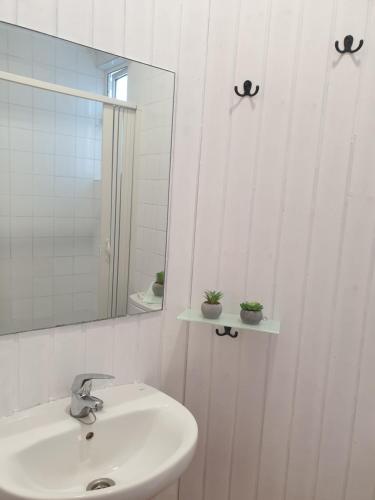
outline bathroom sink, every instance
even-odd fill
[[[70,399],[60,400],[37,407],[0,420],[0,500],[54,500],[89,499],[148,500],[178,479],[190,463],[195,450],[198,434],[195,419],[186,408],[160,391],[143,384],[131,384],[104,389],[95,392],[105,403],[103,410],[97,413],[97,421],[92,425],[84,425],[69,415]]]

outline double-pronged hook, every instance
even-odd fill
[[[224,326],[224,332],[219,332],[219,329],[216,329],[216,334],[221,337],[226,336],[228,336],[232,338],[237,338],[238,336],[238,331],[231,332],[232,328],[233,327]]]
[[[358,52],[362,47],[364,43],[364,40],[360,40],[358,47],[356,49],[352,49],[354,41],[354,40],[353,36],[349,35],[344,38],[344,49],[341,49],[337,40],[335,43],[335,47],[338,52],[342,54],[349,53],[353,54],[354,53]]]
[[[255,90],[252,94],[251,91],[252,87],[252,83],[250,80],[246,80],[243,85],[244,91],[245,92],[241,94],[238,90],[238,86],[235,86],[234,89],[236,94],[240,97],[244,97],[246,96],[253,97],[258,94],[259,90],[259,86],[257,85],[255,88]]]

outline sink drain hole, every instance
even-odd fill
[[[91,491],[103,489],[108,488],[115,485],[115,483],[112,479],[106,478],[102,478],[91,481],[87,486],[86,491]]]

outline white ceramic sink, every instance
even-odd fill
[[[68,414],[70,399],[60,400],[37,407],[0,420],[0,500],[54,500],[89,499],[148,500],[178,479],[190,463],[195,450],[198,435],[196,421],[189,411],[173,399],[151,387],[143,384],[131,384],[101,390],[94,393],[104,400],[104,409],[97,413],[97,421],[92,425],[83,425]],[[114,486],[94,491],[85,491],[91,481],[101,478],[109,478],[115,482]],[[89,431],[95,434],[91,439],[87,439]]]

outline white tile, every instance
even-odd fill
[[[18,299],[13,301],[12,306],[12,313],[13,319],[18,320],[31,320],[32,318],[32,299],[30,298],[25,298],[23,299]]]
[[[4,127],[8,127],[9,123],[9,105],[6,103],[0,102],[0,126]]]
[[[59,155],[74,156],[76,152],[76,141],[74,137],[73,136],[61,135],[56,135],[55,139],[56,143],[56,154]]]
[[[78,99],[77,102],[77,115],[81,116],[92,117],[96,117],[97,111],[97,104],[96,102],[85,99]]]
[[[75,218],[74,232],[76,237],[95,237],[100,231],[100,220],[95,218]]]
[[[34,153],[53,154],[55,151],[55,138],[54,134],[50,133],[42,132],[38,131],[34,131],[33,136],[33,149]]]
[[[9,126],[17,128],[24,128],[31,129],[33,125],[33,117],[32,108],[27,106],[19,106],[15,104],[11,104],[9,107]]]
[[[10,151],[7,149],[1,149],[0,152],[0,173],[5,173],[9,172],[11,168]]]
[[[47,82],[54,83],[56,79],[55,74],[55,67],[53,66],[49,66],[41,64],[34,63],[32,67],[32,74],[33,78]]]
[[[66,236],[70,237],[74,236],[74,218],[64,218],[60,217],[62,218],[55,218],[54,231],[54,235],[57,237],[66,237]]]
[[[55,209],[54,204],[54,198],[46,196],[45,197],[35,196],[32,201],[33,205],[33,215],[37,217],[53,217]]]
[[[55,128],[55,113],[51,111],[39,109],[35,109],[33,112],[33,126],[34,130],[52,133]]]
[[[15,56],[29,60],[33,59],[32,58],[32,35],[30,31],[20,28],[16,27],[8,31],[8,49],[10,55]]]
[[[54,171],[54,155],[45,154],[37,153],[33,153],[33,172],[36,174],[49,175],[53,175]]]
[[[56,95],[56,111],[60,113],[68,113],[74,115],[76,112],[77,101],[74,97],[66,95],[65,95],[60,94]]]
[[[56,114],[56,133],[58,134],[69,135],[75,136],[76,132],[76,119],[75,115],[64,113],[59,113],[61,112],[57,113]]]
[[[32,92],[34,108],[35,107],[36,108],[53,111],[55,109],[57,96],[51,92],[50,92],[43,90],[37,89],[33,89],[33,94]]]
[[[94,175],[94,161],[91,159],[77,158],[76,163],[76,176],[79,177],[84,178],[88,178],[92,179]]]
[[[66,295],[57,295],[53,297],[54,305],[54,317],[57,324],[65,324],[73,322],[73,297],[71,293]]]
[[[73,276],[65,275],[67,276],[55,276],[54,279],[54,287],[53,291],[54,295],[60,295],[69,294],[73,293]]]
[[[11,253],[12,259],[20,257],[31,257],[33,253],[33,249],[32,238],[27,238],[21,237],[23,238],[12,238],[11,243]]]
[[[33,98],[33,88],[13,83],[9,84],[9,85],[9,99],[10,103],[18,105],[28,106],[32,106]]]
[[[73,217],[74,215],[74,198],[66,197],[59,197],[54,199],[54,212],[56,217]]]
[[[8,127],[0,127],[0,148],[9,148],[10,144],[10,141],[9,136],[10,136]]]
[[[55,180],[55,195],[58,196],[63,196],[67,197],[72,196],[73,193],[74,195],[75,189],[75,179],[67,177],[57,177]]]
[[[73,273],[73,258],[71,257],[55,257],[54,260],[54,274],[55,276],[68,275],[72,275]]]
[[[87,159],[94,159],[95,157],[96,149],[96,141],[91,139],[87,139],[79,137],[77,137],[76,140],[76,154],[78,158]]]
[[[33,238],[33,256],[38,257],[50,257],[54,255],[54,241],[52,237],[48,238],[49,237],[44,237],[40,238]]]
[[[54,180],[53,176],[49,175],[36,175],[34,174],[32,179],[33,193],[34,196],[50,196],[54,194]]]
[[[22,58],[10,56],[8,58],[8,71],[14,74],[28,77],[32,77],[32,64],[30,60],[26,60]]]
[[[96,297],[94,293],[86,292],[84,293],[75,293],[73,296],[73,310],[76,311],[87,310],[91,310],[95,308],[95,299]]]
[[[31,174],[33,170],[33,157],[31,152],[27,151],[11,151],[11,168],[13,172],[20,174]]]
[[[31,152],[33,148],[33,135],[31,130],[16,128],[10,128],[10,147],[14,150],[23,151],[27,151]],[[0,139],[1,141],[1,136]]]
[[[4,102],[8,104],[9,100],[9,83],[4,81],[0,81],[0,102]]]
[[[34,257],[32,263],[33,263],[32,268],[32,272],[34,277],[47,277],[52,276],[53,272],[53,258],[39,257],[40,258]]]
[[[11,201],[11,214],[14,216],[29,216],[33,211],[33,200],[31,196],[12,196]],[[0,185],[1,187],[1,182]]]
[[[78,57],[78,52],[79,48],[75,45],[64,40],[57,39],[56,44],[55,51],[56,49],[55,63],[57,67],[73,71],[77,71]]]
[[[10,209],[11,205],[10,196],[2,195],[0,195],[0,216],[9,216],[10,214]]]
[[[11,173],[11,193],[15,195],[24,195],[29,196],[33,194],[33,178],[32,174],[23,174]]]
[[[10,239],[8,238],[0,238],[0,258],[1,260],[10,259],[11,255]]]
[[[80,274],[93,273],[98,272],[99,261],[97,257],[83,256],[77,256],[75,257],[74,258],[74,274]]]
[[[37,238],[44,237],[49,237],[53,236],[54,232],[54,218],[52,217],[33,217],[33,236]]]
[[[55,39],[47,36],[42,36],[37,32],[33,37],[32,47],[33,49],[33,62],[41,64],[55,66]],[[54,4],[50,0],[46,0],[50,5]]]
[[[64,177],[73,176],[75,175],[76,168],[75,163],[76,159],[72,156],[61,156],[57,155],[55,159],[55,175]]]
[[[0,171],[0,194],[3,195],[9,195],[10,191],[10,174],[8,173],[1,173]]]
[[[44,297],[33,297],[33,318],[37,320],[42,319],[53,319],[53,300],[52,296],[48,296]]]
[[[52,351],[52,335],[50,331],[42,332],[34,332],[19,334],[19,409],[28,408],[48,401],[49,382],[51,374],[50,370],[50,366]]]
[[[91,198],[76,198],[75,201],[75,217],[88,218],[92,217],[93,214],[95,209],[95,200]]]
[[[74,254],[77,256],[93,256],[99,254],[99,247],[95,238],[91,237],[75,237],[75,249]]]
[[[69,70],[65,69],[57,68],[56,71],[56,82],[57,84],[72,88],[78,88],[78,84],[77,73],[74,71]]]
[[[11,226],[11,234],[13,238],[32,238],[32,217],[12,217]]]
[[[9,238],[10,236],[10,217],[5,217],[1,216],[0,219],[0,238]]]
[[[77,117],[77,133],[78,137],[95,139],[96,125],[95,120],[94,118],[84,117]]]
[[[33,291],[32,276],[28,275],[22,276],[24,275],[12,275],[11,284],[11,295],[13,300],[18,299],[28,299],[32,297]]]
[[[90,292],[96,292],[98,288],[98,281],[99,281],[98,277],[93,274],[85,274],[81,275],[74,275],[73,280],[73,293]]]
[[[94,197],[94,182],[92,179],[84,178],[76,178],[74,182],[74,188],[75,196],[77,197],[81,197],[90,198]]]
[[[33,297],[48,297],[53,295],[53,278],[51,277],[33,277]]]
[[[74,242],[74,238],[70,237],[55,237],[54,240],[54,253],[55,257],[70,257],[74,255],[75,249]]]

